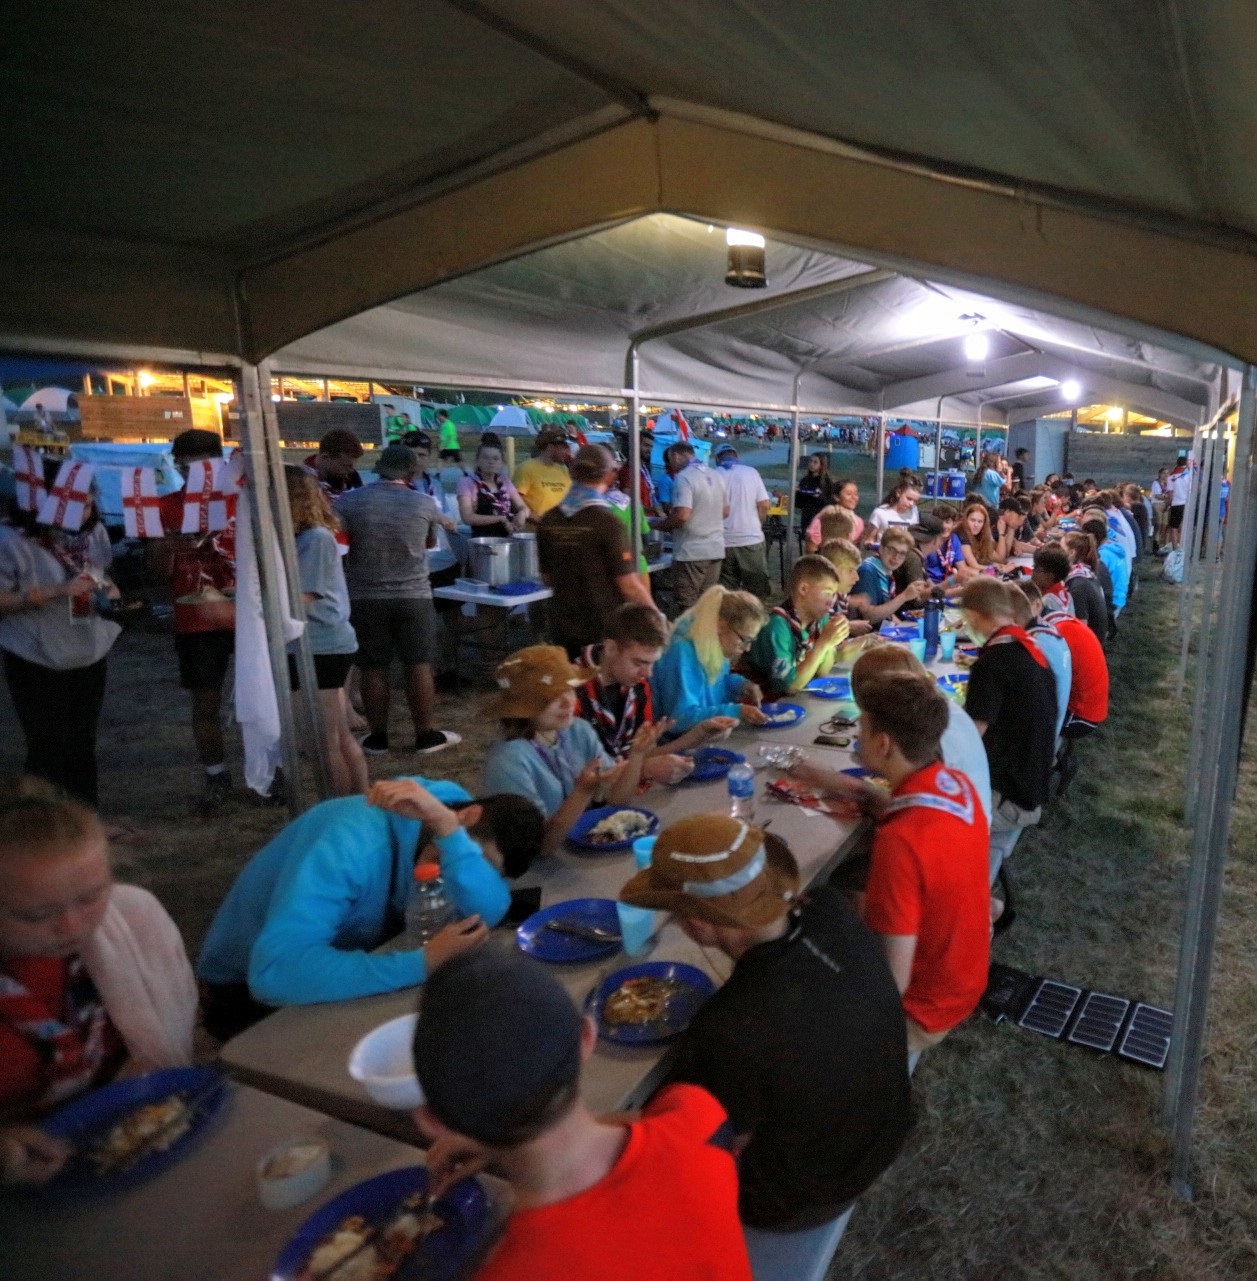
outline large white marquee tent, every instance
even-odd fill
[[[0,349],[203,364],[238,369],[254,480],[265,493],[280,463],[267,386],[269,358],[439,376],[674,392],[705,387],[708,401],[867,408],[955,399],[998,422],[1074,367],[1107,395],[1191,426],[1209,422],[1225,397],[1217,368],[1240,370],[1241,390],[1227,556],[1200,712],[1207,724],[1169,1098],[1176,1125],[1176,1176],[1186,1181],[1211,952],[1239,743],[1238,693],[1253,567],[1253,367],[1257,360],[1256,9],[1220,1],[1052,5],[842,0],[593,0],[565,7],[550,0],[380,0],[365,10],[314,0],[276,7],[225,0],[130,10],[82,0],[49,0],[14,13],[5,32],[11,74],[0,83],[5,161],[0,190]],[[708,225],[749,227],[770,235],[770,290],[812,289],[803,301],[711,322],[722,292],[702,239]],[[976,388],[949,350],[952,310],[981,313],[1000,334],[987,374],[1006,381]],[[907,355],[892,331],[920,306],[943,298],[947,315]],[[670,248],[667,270],[641,258],[651,241]],[[284,504],[260,504],[259,525],[284,520]],[[579,330],[581,361],[554,359]],[[596,278],[572,277],[583,255]]]

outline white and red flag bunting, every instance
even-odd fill
[[[37,514],[47,495],[43,465],[43,455],[31,446],[14,444],[13,449],[13,462],[15,473],[15,492],[19,510]]]
[[[219,458],[191,463],[187,476],[181,533],[186,534],[201,534],[221,531],[227,529],[234,511],[237,489],[234,474],[228,471],[228,464]]]
[[[157,491],[155,469],[147,467],[124,467],[119,470],[125,533],[127,538],[159,538],[164,534]]]
[[[91,464],[67,459],[61,465],[51,491],[43,500],[37,517],[41,524],[58,527],[69,532],[78,532],[82,527],[86,504],[90,496],[94,469]]]

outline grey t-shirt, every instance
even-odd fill
[[[106,655],[122,628],[94,613],[84,619],[72,622],[69,598],[59,597],[36,609],[27,609],[0,616],[0,648],[28,661],[63,672],[89,666]],[[12,528],[0,527],[0,591],[11,593],[34,587],[50,587],[62,585],[70,574],[58,559],[37,541]],[[99,524],[86,536],[86,567],[105,573],[113,560],[110,542],[104,526]]]
[[[379,481],[341,496],[335,506],[351,544],[344,566],[350,599],[357,600],[432,597],[427,560],[427,546],[430,535],[441,514],[434,501],[399,482]]]
[[[357,636],[349,621],[350,605],[341,555],[334,535],[326,528],[314,527],[304,531],[296,537],[298,569],[302,592],[315,597],[306,607],[311,652],[317,654],[351,654],[357,651]]]
[[[698,461],[693,461],[673,478],[671,506],[691,509],[691,515],[686,524],[673,531],[673,560],[684,562],[722,559],[725,553],[724,526],[725,486],[719,474]]]

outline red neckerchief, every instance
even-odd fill
[[[25,985],[8,973],[0,971],[0,1020],[25,1039],[34,1042],[44,1063],[45,1092],[37,1102],[44,1107],[85,1089],[96,1076],[104,1060],[107,1017],[99,996],[79,957],[73,956],[67,962],[64,1002],[60,1010],[54,1010],[33,995]]]
[[[89,564],[89,535],[80,533],[72,534],[52,529],[41,529],[35,536],[34,540],[55,558],[66,573],[68,579],[72,579],[83,573]]]
[[[1067,587],[1062,583],[1050,590],[1043,592],[1043,598],[1046,605],[1053,601],[1057,602],[1057,612],[1069,613],[1067,607],[1070,598]]]
[[[937,761],[917,771],[902,782],[885,807],[879,822],[884,822],[895,814],[912,807],[921,807],[943,812],[972,826],[977,815],[982,812],[972,783],[963,773],[949,769]]]
[[[623,708],[618,719],[604,701],[605,687],[595,670],[594,677],[575,689],[580,716],[591,723],[608,754],[614,759],[623,759],[626,755],[640,725],[653,723],[653,704],[651,687],[648,680],[627,689]],[[586,653],[592,655],[592,648]]]
[[[1095,577],[1094,572],[1085,564],[1080,562],[1072,565],[1066,581],[1077,577],[1080,578],[1091,579]]]
[[[988,639],[982,648],[983,652],[992,646],[1010,643],[1020,644],[1039,666],[1046,669],[1049,665],[1046,658],[1032,640],[1030,636],[1023,628],[1013,625],[1006,625],[996,630]]]

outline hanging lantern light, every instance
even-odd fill
[[[765,239],[761,234],[729,227],[726,231],[727,259],[726,284],[734,287],[745,288],[764,288],[767,284],[765,261]]]

